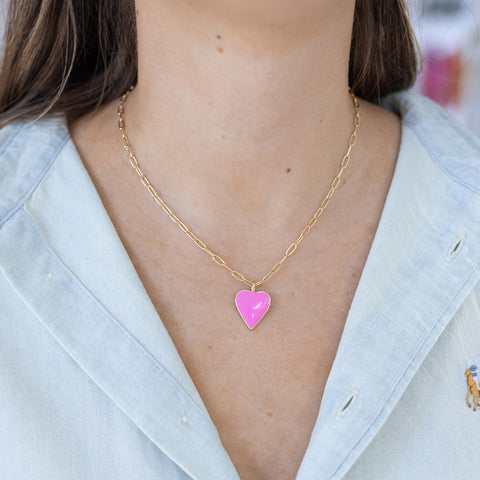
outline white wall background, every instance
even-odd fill
[[[437,101],[480,137],[480,0],[407,0],[414,26],[424,59],[423,70],[416,87],[423,93]]]
[[[0,0],[0,48],[3,48],[3,42],[4,28],[6,13],[6,11],[8,7],[8,0]]]

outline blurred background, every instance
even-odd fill
[[[423,57],[422,71],[419,77],[415,88],[444,107],[480,138],[480,0],[407,0],[407,4]]]
[[[406,0],[410,15],[423,57],[423,67],[415,88],[444,107],[480,138],[480,0]],[[3,38],[3,30],[5,14],[9,0],[0,0],[0,38]]]

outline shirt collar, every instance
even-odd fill
[[[402,116],[402,140],[397,164],[378,228],[353,300],[335,360],[326,386],[318,419],[298,477],[302,479],[315,478],[307,472],[322,471],[327,479],[338,479],[344,475],[381,428],[435,342],[480,278],[480,173],[478,169],[480,157],[478,143],[434,104],[410,91],[388,97],[383,104]]]

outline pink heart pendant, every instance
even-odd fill
[[[249,329],[253,329],[265,315],[270,307],[271,301],[270,296],[264,291],[255,292],[248,290],[242,290],[237,293],[235,300],[236,307],[242,318]]]

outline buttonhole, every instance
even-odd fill
[[[354,390],[349,394],[337,413],[337,416],[343,416],[351,407],[359,393],[358,391]]]
[[[459,252],[463,246],[465,242],[465,238],[466,237],[462,236],[456,239],[449,250],[448,257],[447,255],[447,260],[450,260],[454,258]]]

